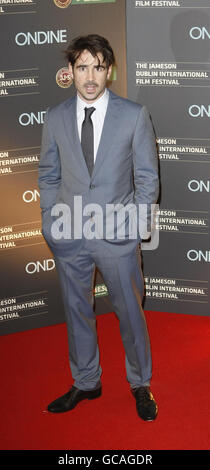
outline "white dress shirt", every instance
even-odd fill
[[[101,136],[105,116],[107,109],[109,97],[109,92],[107,88],[106,88],[102,96],[97,100],[93,103],[89,104],[83,100],[77,94],[77,121],[79,137],[81,142],[81,136],[82,124],[85,118],[85,114],[84,107],[94,107],[95,109],[91,117],[93,123],[94,137],[94,163],[96,158],[98,148]]]

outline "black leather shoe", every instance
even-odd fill
[[[156,417],[158,412],[158,408],[153,396],[148,386],[143,386],[132,389],[131,390],[131,391],[134,396],[136,400],[136,407],[139,417],[146,421],[153,421]]]
[[[58,413],[65,412],[71,410],[81,401],[85,399],[89,399],[89,400],[97,398],[101,396],[102,388],[92,389],[94,390],[84,391],[79,389],[74,386],[72,386],[72,388],[65,394],[49,404],[47,408],[49,412]]]

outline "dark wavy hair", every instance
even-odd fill
[[[115,64],[115,58],[114,53],[107,39],[99,35],[95,34],[90,34],[86,36],[79,36],[72,40],[67,48],[64,52],[67,59],[73,67],[76,61],[84,50],[88,50],[92,55],[93,57],[97,57],[97,54],[100,53],[102,54],[103,60],[106,64],[107,68],[108,67]]]

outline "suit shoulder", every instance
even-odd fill
[[[137,112],[141,112],[140,111],[143,107],[143,105],[135,102],[127,98],[122,98],[124,106],[128,108],[129,109],[133,110]]]
[[[139,113],[143,107],[143,105],[135,102],[127,98],[117,95],[113,93],[111,93],[114,99],[118,99],[122,106],[124,106],[128,111],[132,111],[138,113]]]
[[[51,106],[47,108],[47,112],[52,116],[60,114],[66,107],[70,106],[73,102],[75,98],[76,97],[71,97],[73,98],[68,98],[67,100],[63,101],[60,103],[54,106]]]

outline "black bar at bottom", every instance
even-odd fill
[[[7,465],[5,468],[10,465],[25,464],[41,465],[46,464],[51,467],[54,466],[62,468],[63,465],[71,466],[72,465],[84,468],[97,469],[111,465],[115,466],[119,465],[123,466],[138,465],[141,469],[144,465],[148,468],[159,466],[169,467],[171,464],[176,465],[191,464],[200,466],[209,462],[210,450],[2,450],[0,453],[1,468],[3,463]]]

